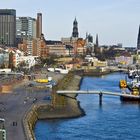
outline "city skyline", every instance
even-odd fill
[[[42,0],[41,2],[32,0],[30,0],[30,5],[33,5],[28,7],[29,1],[26,0],[22,1],[15,0],[9,1],[11,0],[1,1],[0,9],[11,8],[16,10],[17,16],[27,16],[35,18],[37,13],[42,13],[43,27],[43,32],[47,40],[53,39],[55,40],[59,40],[63,37],[70,37],[72,34],[72,26],[75,16],[78,22],[79,37],[85,38],[87,32],[93,35],[93,39],[95,43],[96,33],[99,37],[99,44],[102,45],[104,44],[109,45],[121,43],[125,46],[130,46],[136,47],[137,42],[138,30],[140,22],[139,15],[140,10],[139,8],[140,4],[139,0],[118,0],[114,2],[113,0],[105,0],[107,1],[99,0],[101,1],[95,0],[68,0],[70,1],[62,0],[58,1],[52,0],[46,0],[48,1]]]

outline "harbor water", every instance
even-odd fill
[[[35,130],[35,135],[37,140],[139,140],[140,138],[140,104],[132,103],[121,102],[119,97],[110,96],[106,95],[103,95],[103,102],[101,107],[99,104],[99,96],[97,95],[91,95],[84,94],[86,95],[78,95],[77,99],[80,101],[81,108],[83,108],[86,114],[85,116],[79,118],[71,119],[66,119],[44,120],[40,120],[36,123]],[[101,77],[84,77],[80,87],[81,90],[96,90],[107,91],[120,92],[119,85],[119,80],[123,78],[124,79],[125,78],[125,74],[119,73],[113,73],[115,74],[111,74]]]

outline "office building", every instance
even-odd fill
[[[16,20],[16,34],[17,38],[25,39],[30,40],[28,39],[36,38],[36,19],[29,17],[17,17]]]
[[[16,10],[12,9],[0,9],[0,46],[15,47],[16,33]]]

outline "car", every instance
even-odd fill
[[[50,84],[52,84],[52,86],[55,86],[57,84],[56,81],[52,80],[51,79]]]
[[[33,83],[29,83],[28,85],[29,87],[33,87],[35,85]]]
[[[56,82],[53,80],[49,81],[46,85],[46,87],[51,88],[56,85]]]
[[[47,96],[42,99],[44,100],[51,100],[52,99],[51,96]]]
[[[49,88],[52,88],[53,87],[52,84],[48,83],[45,85],[45,86]]]
[[[37,100],[37,98],[34,98],[33,101],[34,104]]]

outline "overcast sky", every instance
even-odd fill
[[[75,17],[77,18],[80,37],[84,37],[88,31],[93,37],[95,42],[95,37],[98,32],[99,39],[99,44],[101,45],[105,44],[110,45],[112,44],[123,43],[123,46],[136,46],[137,35],[140,22],[140,0],[0,0],[0,8],[2,9],[9,8],[16,9],[17,16],[28,16],[36,18],[36,13],[40,11],[43,15],[43,33],[45,34],[45,38],[48,39],[60,40],[62,36],[63,37],[70,37],[72,33],[72,29],[73,21]]]

